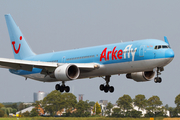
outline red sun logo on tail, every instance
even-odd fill
[[[15,53],[18,54],[20,50],[21,44],[19,44],[19,46],[17,50],[16,51],[15,45],[15,41],[12,41],[13,48]],[[22,40],[22,36],[21,35],[19,39]]]

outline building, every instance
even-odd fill
[[[107,105],[108,101],[109,100],[100,100],[99,103],[101,105]]]
[[[40,91],[38,93],[34,93],[34,102],[42,100],[47,96],[47,93]]]
[[[83,94],[79,94],[79,101],[82,100],[83,102]]]
[[[26,111],[31,112],[33,108],[36,108],[33,106],[26,108],[20,111],[16,112],[16,115],[19,116],[19,113],[25,113]]]
[[[109,100],[100,100],[99,103],[101,107],[101,110],[102,116],[105,116],[106,109],[108,101]]]

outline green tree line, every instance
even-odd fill
[[[24,105],[24,104],[20,102],[18,103],[11,103],[13,104],[9,103],[0,103],[0,117],[9,116],[9,112],[10,113],[16,114],[16,112],[26,108],[30,106],[31,105]]]
[[[117,107],[112,108],[114,105],[110,102],[107,104],[105,112],[103,115],[111,117],[133,117],[135,118],[142,117],[142,110],[146,110],[146,113],[144,117],[163,117],[167,116],[166,113],[168,110],[170,113],[170,117],[178,117],[178,113],[180,113],[180,94],[176,96],[175,101],[176,107],[174,108],[167,106],[169,105],[162,106],[162,102],[158,96],[153,96],[148,99],[146,99],[145,95],[144,95],[138,94],[140,95],[136,95],[133,99],[128,95],[124,95],[117,100],[116,103]],[[20,113],[21,116],[27,117],[32,116],[30,117],[38,116],[40,115],[38,111],[39,111],[39,108],[43,108],[44,112],[49,114],[49,116],[56,116],[58,111],[62,111],[65,107],[65,113],[61,116],[68,117],[87,117],[91,116],[91,110],[93,110],[93,116],[99,116],[102,114],[101,111],[101,106],[100,106],[97,101],[96,103],[92,101],[90,103],[87,99],[87,101],[84,101],[80,100],[79,103],[76,99],[76,96],[71,93],[62,93],[58,91],[54,90],[45,97],[44,99],[33,104],[36,107],[30,112]],[[10,105],[6,106],[2,105],[4,104],[0,104],[0,116],[8,115],[10,113],[14,113],[18,110],[21,110],[28,106],[24,106],[23,103],[18,105],[18,107],[16,103]],[[136,110],[133,108],[137,107],[138,109]]]
[[[153,96],[148,99],[146,99],[145,95],[143,95],[139,94],[138,96],[137,94],[133,100],[129,95],[124,95],[117,100],[116,103],[119,108],[113,108],[112,111],[113,111],[112,114],[110,114],[109,109],[111,109],[113,107],[111,103],[108,103],[107,108],[106,114],[109,116],[114,117],[132,117],[136,118],[138,117],[142,117],[142,113],[141,111],[145,110],[146,112],[145,116],[143,117],[167,117],[167,111],[171,112],[170,113],[170,117],[179,117],[178,114],[179,112],[180,114],[180,94],[177,96],[176,97],[174,103],[175,101],[176,106],[175,108],[169,107],[167,106],[169,105],[162,106],[163,103],[162,102],[158,96]],[[138,109],[139,110],[135,110],[134,107],[137,107]]]

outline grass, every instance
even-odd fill
[[[150,118],[115,118],[101,117],[29,117],[25,118],[25,117],[20,118],[8,117],[6,118],[0,118],[0,120],[150,120]],[[156,118],[153,120],[163,120],[163,118]]]

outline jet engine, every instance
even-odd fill
[[[143,71],[145,72],[140,72],[130,73],[126,74],[126,76],[128,79],[132,79],[138,82],[150,81],[151,80],[155,77],[155,72],[153,71]]]
[[[67,81],[77,79],[79,77],[80,71],[78,67],[76,65],[72,64],[64,64],[64,65],[57,67],[54,72],[54,75],[57,80],[63,81]]]

